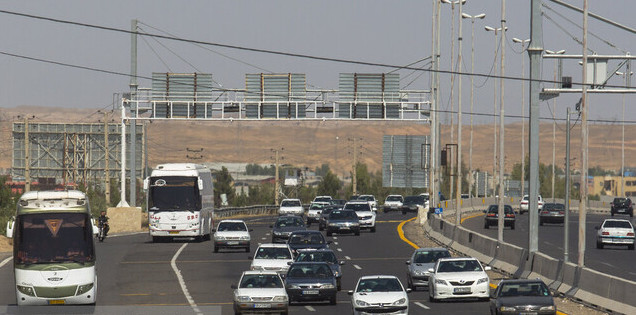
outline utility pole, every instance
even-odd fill
[[[29,129],[29,118],[25,116],[24,120],[24,124],[25,130],[24,134],[25,146],[25,183],[24,192],[29,192],[31,188],[30,167],[30,149],[29,144],[30,146]]]
[[[456,202],[456,220],[455,224],[459,226],[461,222],[461,201],[462,179],[462,171],[461,167],[462,155],[462,83],[462,50],[463,20],[462,16],[463,10],[463,1],[459,1],[459,18],[458,51],[458,64],[460,65],[458,68],[459,79],[458,86],[458,117],[457,121],[458,129],[457,135],[458,139],[457,141],[458,145],[457,160],[457,177]]]
[[[500,78],[500,125],[499,129],[500,133],[499,156],[499,184],[498,213],[498,238],[499,242],[503,242],[504,217],[505,217],[504,204],[504,184],[505,156],[504,143],[505,131],[504,118],[505,120],[504,111],[504,87],[505,65],[505,46],[506,40],[505,36],[506,32],[506,1],[502,0],[501,15],[501,64],[500,69],[501,73]]]
[[[588,164],[588,157],[587,153],[588,147],[587,102],[587,63],[588,59],[587,40],[588,18],[588,0],[584,0],[583,15],[583,53],[582,82],[581,115],[581,146],[582,164],[580,188],[579,213],[578,250],[578,257],[577,264],[580,268],[584,266],[585,250],[586,244],[585,240],[587,207],[587,186]]]
[[[522,118],[521,141],[521,195],[522,198],[525,194],[525,117],[526,113],[525,108],[525,88],[526,82],[522,80],[522,87],[521,91],[522,97],[521,96],[522,106]],[[525,49],[525,44],[531,40],[529,39],[522,40],[517,38],[513,38],[513,42],[520,43],[522,48],[522,53]],[[525,78],[525,59],[522,58],[522,78],[526,79]]]
[[[353,195],[357,195],[357,142],[355,136],[352,141],[353,141],[353,162],[352,183],[352,193]]]
[[[136,120],[138,103],[137,102],[137,90],[138,86],[137,81],[137,33],[138,29],[137,24],[138,20],[134,19],[131,22],[131,71],[130,88],[131,100],[132,100],[130,108],[131,113],[130,126],[130,134],[131,138],[130,151],[130,206],[136,207],[136,182],[137,178],[136,161],[136,143],[137,135]]]
[[[564,229],[564,262],[568,263],[569,259],[569,220],[570,198],[570,109],[571,108],[567,107],[566,112],[566,147],[565,168],[565,172],[566,176],[565,181],[565,206]]]
[[[275,155],[274,157],[275,161],[275,182],[274,201],[275,205],[279,205],[279,192],[280,188],[279,177],[279,162],[281,158],[280,157],[280,152],[284,150],[284,148],[279,148],[281,149],[271,149],[272,153],[273,151]]]
[[[107,205],[110,205],[110,185],[109,162],[109,138],[108,113],[104,111],[104,139],[105,161],[105,201]]]

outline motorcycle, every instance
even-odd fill
[[[100,221],[98,221],[98,234],[97,234],[99,242],[103,242],[106,236],[106,230],[105,232],[106,225],[107,223]]]

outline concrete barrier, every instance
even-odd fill
[[[533,255],[531,265],[531,271],[527,278],[539,278],[543,280],[552,290],[557,290],[560,285],[562,281],[563,275],[562,276],[563,268],[563,261],[551,257],[539,252],[538,252]]]
[[[636,302],[634,298],[634,292],[636,292],[636,282],[625,280],[617,277],[604,274],[588,268],[582,268],[578,288],[574,297],[594,305],[617,312],[625,314],[636,314]]]
[[[108,208],[106,214],[109,219],[109,224],[110,228],[109,232],[110,234],[126,232],[137,232],[142,230],[142,213],[140,207],[126,207],[124,208]]]
[[[511,244],[505,243],[497,243],[497,252],[491,265],[495,268],[502,270],[510,274],[515,274],[519,269],[524,267],[528,257],[528,253],[526,249]]]
[[[568,296],[573,297],[578,289],[578,285],[580,277],[580,268],[576,264],[570,263],[563,263],[562,280],[562,284],[558,287],[558,291]]]

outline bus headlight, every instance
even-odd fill
[[[25,286],[17,285],[17,290],[23,294],[31,296],[35,296],[35,293],[33,287],[27,286]]]
[[[89,283],[91,284],[87,284],[78,286],[77,292],[76,295],[81,295],[89,291],[93,288],[94,284],[95,283]]]

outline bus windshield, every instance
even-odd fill
[[[148,204],[149,211],[199,211],[201,208],[201,200],[196,177],[164,176],[166,177],[151,177],[150,182]]]
[[[89,214],[83,213],[38,213],[18,216],[16,223],[15,243],[14,255],[16,264],[65,263],[83,263],[95,261],[95,256],[91,222]]]

